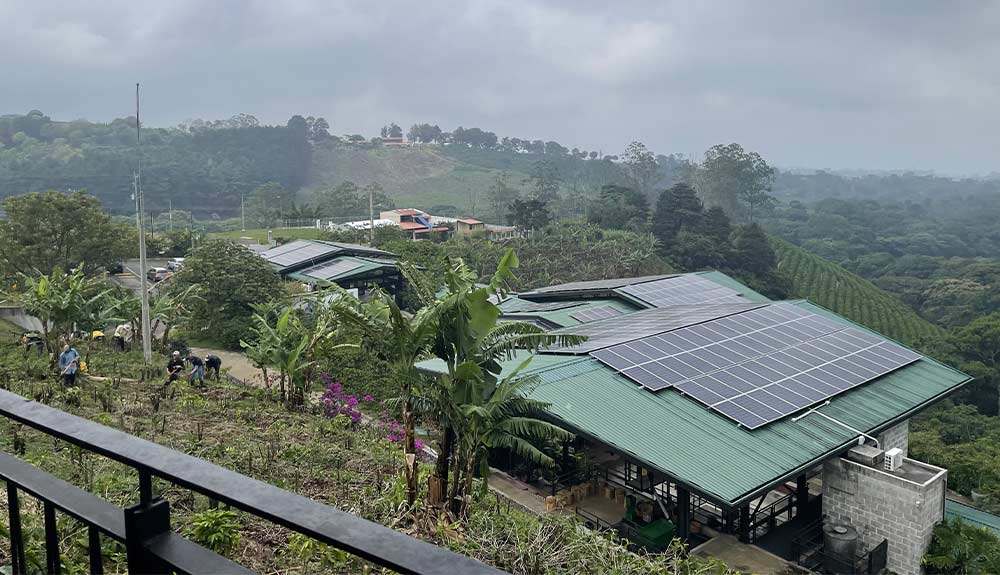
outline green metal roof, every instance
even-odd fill
[[[821,417],[805,417],[794,423],[789,417],[750,432],[672,389],[652,393],[588,356],[557,356],[537,354],[525,372],[536,374],[540,381],[530,397],[550,403],[548,414],[572,430],[590,436],[669,476],[724,505],[738,506],[779,482],[805,472],[823,460],[851,446],[858,435]],[[851,427],[873,434],[898,423],[957,388],[971,378],[927,357],[899,370],[834,397],[819,411]],[[822,308],[801,300],[797,304],[849,325],[854,324]],[[429,371],[441,370],[441,363],[425,362],[420,367]],[[505,372],[518,365],[524,354],[504,364]]]
[[[1000,517],[950,499],[946,499],[945,504],[945,516],[948,518],[957,518],[966,523],[990,530],[995,534],[1000,536]]]

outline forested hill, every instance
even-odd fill
[[[788,242],[774,238],[772,243],[779,261],[778,268],[792,283],[791,292],[797,297],[805,298],[865,326],[906,344],[918,347],[922,344],[943,336],[943,330],[922,318],[899,299],[862,278],[829,261],[808,252]]]
[[[316,129],[303,118],[294,116],[285,126],[262,126],[250,116],[238,116],[229,120],[167,129],[144,128],[142,134],[142,170],[148,210],[160,211],[172,208],[202,213],[221,212],[229,215],[238,213],[241,193],[248,194],[265,182],[276,182],[293,191],[304,185],[311,161],[310,137]],[[40,112],[34,111],[25,116],[0,116],[0,197],[32,191],[84,189],[97,196],[110,211],[127,213],[133,209],[131,200],[133,176],[137,163],[135,118],[118,119],[106,124],[83,121],[55,122]]]

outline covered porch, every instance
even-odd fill
[[[494,460],[515,481],[544,501],[546,512],[576,515],[590,528],[613,531],[637,545],[652,551],[663,550],[675,536],[694,547],[721,535],[727,535],[743,543],[756,545],[787,558],[787,543],[801,527],[819,517],[822,488],[818,468],[802,474],[792,480],[779,483],[739,506],[729,505],[680,482],[666,473],[643,464],[607,445],[578,435],[576,441],[564,443],[555,455],[556,469],[546,470],[507,454]]]

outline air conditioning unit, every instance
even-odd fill
[[[860,445],[852,448],[846,453],[848,459],[869,467],[880,468],[883,464],[884,452],[880,449],[867,445]]]
[[[891,448],[885,452],[884,465],[884,469],[891,472],[899,469],[903,462],[903,451],[899,448]]]

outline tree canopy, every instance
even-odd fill
[[[96,197],[82,192],[67,193],[49,191],[31,193],[5,198],[2,203],[7,218],[0,220],[0,258],[8,272],[38,275],[59,268],[65,270],[83,266],[84,271],[91,272],[102,267],[109,267],[127,257],[137,255],[135,231],[129,226],[113,223]]]

